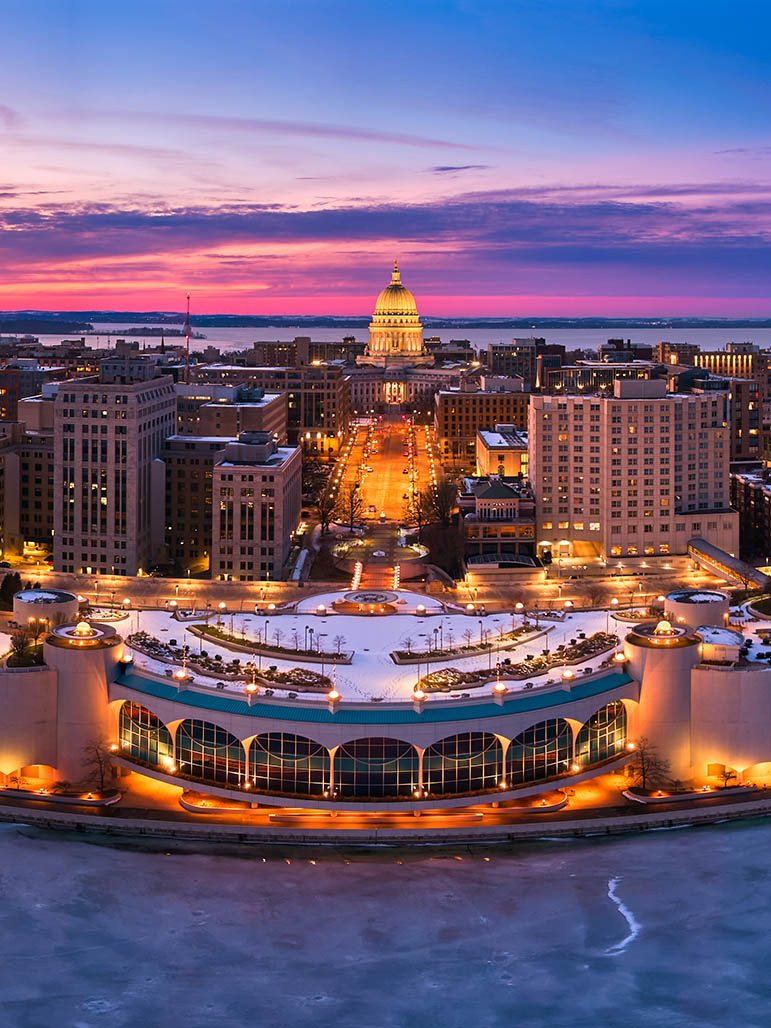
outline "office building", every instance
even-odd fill
[[[149,570],[162,546],[165,484],[163,464],[159,460],[167,437],[175,433],[176,403],[172,378],[164,376],[134,383],[106,383],[94,381],[67,381],[57,392],[54,409],[54,570],[95,574],[135,575],[141,570]]]
[[[442,463],[450,470],[472,472],[476,466],[476,442],[478,430],[483,428],[492,429],[497,423],[504,423],[525,431],[527,425],[529,393],[521,391],[521,380],[513,380],[519,383],[519,390],[474,388],[473,383],[463,383],[460,388],[440,391],[436,394],[434,408],[434,431]]]
[[[213,531],[211,577],[245,581],[279,579],[290,550],[291,537],[297,526],[300,513],[302,460],[300,447],[279,447],[266,433],[243,433],[236,442],[228,442],[215,461],[213,471]]]
[[[636,557],[685,553],[691,537],[700,537],[731,553],[738,553],[738,515],[730,508],[729,464],[730,446],[726,392],[677,395],[667,394],[664,381],[616,381],[613,396],[532,396],[529,410],[530,480],[535,496],[539,554],[611,557]]]

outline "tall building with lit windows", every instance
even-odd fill
[[[279,579],[289,553],[291,537],[298,524],[301,502],[302,457],[300,447],[279,447],[267,433],[242,433],[237,440],[227,442],[214,463],[212,485],[212,544],[211,577],[217,579],[249,581]]]
[[[167,437],[174,434],[176,423],[176,399],[172,377],[165,376],[141,382],[116,383],[93,380],[68,381],[60,385],[54,405],[54,570],[66,572],[133,576],[151,566],[163,542],[165,477],[165,466],[159,459]]]
[[[726,390],[694,394],[667,394],[664,381],[616,381],[613,396],[587,395],[531,395],[528,425],[530,480],[536,499],[536,526],[539,555],[548,551],[554,556],[639,557],[686,553],[689,540],[698,536],[731,553],[738,553],[738,515],[730,506],[729,460],[730,450]]]

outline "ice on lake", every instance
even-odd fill
[[[768,860],[771,824],[760,822],[652,835],[429,854],[387,851],[358,856],[306,851],[226,854],[151,852],[86,843],[66,837],[1,826],[3,959],[0,963],[0,1024],[17,1026],[66,1025],[154,1026],[159,1024],[409,1028],[474,1028],[617,1024],[660,1026],[768,1025],[771,893]]]

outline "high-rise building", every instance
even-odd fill
[[[613,396],[531,396],[529,415],[530,480],[535,496],[539,553],[570,556],[635,557],[685,553],[691,537],[701,537],[729,552],[738,552],[738,515],[729,505],[729,436],[726,392],[677,395],[667,394],[664,380],[646,381],[616,381]]]
[[[301,502],[302,457],[300,447],[280,447],[265,433],[244,433],[237,441],[227,443],[215,462],[213,470],[213,530],[211,572],[212,578],[241,580],[245,581],[279,579],[290,550],[291,537],[298,524]]]
[[[176,403],[172,378],[165,376],[135,383],[108,383],[92,381],[69,381],[62,384],[55,399],[54,508],[54,566],[57,571],[133,575],[149,568],[163,543],[165,468],[159,460],[167,437],[175,433]]]
[[[212,496],[214,463],[228,443],[238,441],[234,438],[201,437],[187,434],[170,436],[166,439],[162,454],[165,470],[165,525],[164,529],[165,561],[179,572],[192,571],[199,574],[208,570],[212,545],[213,519],[213,507]]]

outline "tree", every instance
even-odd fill
[[[340,655],[342,646],[344,645],[346,641],[345,637],[341,634],[337,634],[333,639],[333,644],[335,645],[337,654]]]
[[[280,648],[282,639],[284,634],[282,629],[276,628],[274,632],[274,636],[276,641],[277,648]]]
[[[432,519],[438,521],[445,527],[449,526],[451,517],[457,506],[458,484],[453,478],[442,478],[435,486],[421,492],[422,503]]]
[[[473,632],[471,628],[466,628],[462,634],[466,644],[465,648],[468,649],[471,647],[471,643],[473,636]]]
[[[340,514],[340,506],[339,497],[333,493],[331,489],[323,488],[319,493],[316,500],[316,504],[322,535],[327,534],[330,525]]]
[[[642,737],[636,741],[632,767],[635,784],[645,790],[659,785],[667,779],[670,768],[670,762],[659,755],[657,747],[649,741],[648,737]]]
[[[728,787],[730,781],[737,778],[736,772],[730,768],[724,767],[722,771],[720,772],[718,777],[720,778],[723,788]]]
[[[357,485],[350,485],[340,497],[341,503],[341,514],[351,532],[362,522],[364,505],[363,499],[361,495],[361,491]]]
[[[599,605],[603,597],[604,593],[602,586],[598,583],[591,583],[587,590],[587,598],[589,606],[595,607]]]
[[[426,499],[426,493],[414,493],[405,505],[403,520],[408,527],[416,527],[418,530],[418,539],[420,542],[423,527],[431,518]]]
[[[104,791],[106,778],[111,770],[110,751],[107,742],[101,737],[95,737],[87,742],[83,750],[83,763],[87,771],[87,780],[97,785],[100,792]]]
[[[412,650],[413,641],[414,641],[412,637],[408,635],[402,640],[402,644],[404,645],[406,649],[408,654],[411,654]]]
[[[25,627],[20,627],[14,631],[11,637],[11,649],[14,655],[18,658],[23,657],[29,645],[30,639],[29,630]]]
[[[294,645],[295,651],[299,651],[299,633],[296,627],[292,629],[292,634]]]

